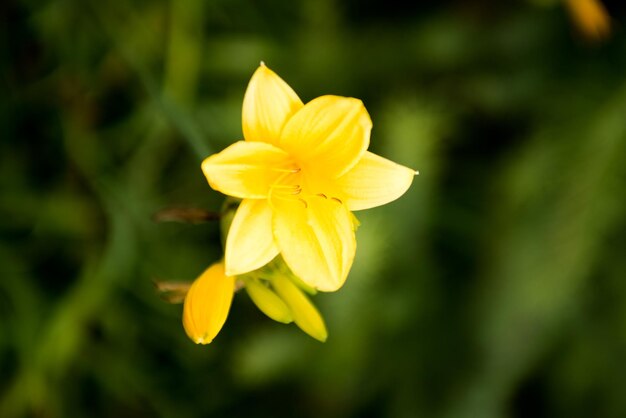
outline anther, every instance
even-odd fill
[[[296,186],[296,188],[290,193],[288,194],[293,195],[297,195],[301,193],[302,192],[302,188],[301,190],[300,186]]]

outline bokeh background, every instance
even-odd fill
[[[0,417],[445,417],[626,417],[626,43],[626,6],[620,0],[604,2],[611,17],[611,31],[581,31],[571,13],[572,4],[558,1],[377,1],[111,0],[7,0],[0,7]],[[313,298],[326,319],[330,337],[323,345],[292,326],[278,324],[261,315],[244,292],[237,294],[226,326],[210,346],[196,346],[186,336],[181,325],[181,306],[165,303],[154,288],[153,280],[191,280],[221,256],[218,224],[156,223],[151,215],[166,207],[196,207],[218,212],[224,198],[209,188],[199,168],[201,159],[241,138],[241,104],[247,81],[262,59],[307,101],[325,93],[362,98],[374,121],[371,150],[420,171],[407,195],[392,204],[361,213],[356,262],[344,289]]]

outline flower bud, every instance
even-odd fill
[[[290,309],[295,323],[299,327],[305,332],[314,338],[322,342],[326,341],[327,337],[327,330],[324,321],[319,312],[302,290],[286,277],[281,275],[277,275],[272,278],[272,286],[277,293]]]
[[[245,288],[251,299],[262,312],[270,318],[278,322],[285,323],[291,323],[293,320],[290,310],[282,299],[273,291],[258,280],[254,278],[245,278]]]
[[[225,322],[233,299],[235,280],[234,276],[225,276],[223,261],[212,265],[201,274],[192,284],[185,298],[183,313],[183,325],[188,336],[197,344],[209,344],[215,337],[221,329]]]

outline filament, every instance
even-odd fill
[[[294,195],[300,194],[302,190],[301,186],[299,185],[289,185],[273,184],[270,188],[270,193],[274,190],[278,190],[285,194]]]
[[[269,170],[282,173],[295,174],[301,171],[301,168],[297,167],[298,168],[281,168],[273,167]]]

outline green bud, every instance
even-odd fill
[[[301,329],[312,337],[322,342],[326,341],[327,337],[327,330],[323,319],[317,309],[299,287],[292,282],[289,278],[281,275],[276,275],[271,278],[271,283],[275,291],[290,309],[295,323]]]
[[[249,277],[244,277],[245,288],[251,299],[262,312],[270,318],[278,322],[285,323],[291,323],[293,320],[290,310],[283,300],[273,291],[262,283],[257,279]]]

